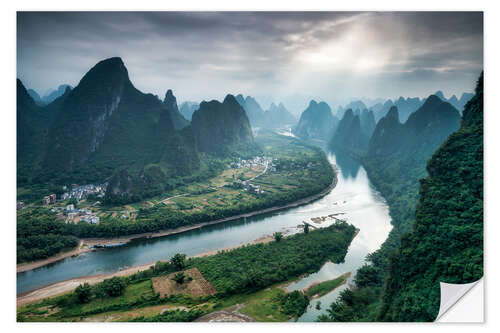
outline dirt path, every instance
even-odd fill
[[[248,180],[249,181],[251,181],[257,178],[258,177],[259,177],[267,172],[268,166],[268,164],[270,163],[266,162],[264,171],[261,173],[255,176]]]
[[[224,310],[213,312],[199,318],[194,321],[197,322],[255,322],[255,320],[249,316],[241,313],[238,311],[245,306],[245,304],[237,304]]]
[[[175,198],[189,195],[191,193],[183,193],[185,194],[181,194],[166,198],[167,199],[160,200],[161,203],[164,203],[170,200],[171,199]]]

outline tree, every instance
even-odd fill
[[[172,280],[176,282],[178,284],[183,284],[186,278],[184,272],[179,272],[173,275]]]
[[[100,295],[102,297],[106,295],[111,296],[109,297],[114,297],[122,295],[125,289],[126,285],[125,281],[118,277],[112,277],[114,278],[106,279],[101,283],[97,286],[97,289],[96,294]]]
[[[377,286],[382,285],[382,280],[379,275],[377,268],[372,265],[366,265],[366,264],[363,266],[357,271],[355,281],[356,285],[360,288],[368,286]]]
[[[281,312],[287,315],[292,316],[296,318],[300,317],[305,311],[309,303],[309,298],[301,293],[301,292],[296,290],[294,291],[283,295],[280,300]]]
[[[177,270],[181,270],[185,267],[185,263],[186,255],[184,254],[177,253],[171,258],[171,262]]]
[[[309,233],[309,224],[305,223],[304,224],[304,233],[307,234]]]
[[[75,295],[76,293],[79,302],[83,304],[83,303],[87,303],[90,299],[91,295],[91,289],[90,285],[86,282],[82,285],[79,285],[75,290]]]
[[[273,235],[274,238],[276,242],[278,242],[283,238],[283,234],[280,232],[275,232]]]

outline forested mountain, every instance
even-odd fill
[[[70,85],[66,84],[61,84],[56,90],[52,89],[48,92],[42,97],[41,96],[41,101],[45,104],[49,104],[51,103],[66,92],[69,87],[70,91],[72,88]]]
[[[192,118],[192,114],[199,108],[199,103],[187,101],[182,103],[179,109],[179,111],[183,117],[189,121],[191,121]]]
[[[427,164],[428,176],[420,182],[419,201],[416,211],[413,231],[402,238],[399,250],[390,260],[390,272],[383,299],[383,303],[379,318],[385,321],[433,321],[438,314],[440,302],[440,282],[460,284],[476,281],[483,276],[483,76],[481,75],[476,88],[475,95],[465,107],[460,129],[451,135],[435,153]]]
[[[375,118],[373,112],[373,111],[365,109],[360,113],[360,118],[361,130],[365,136],[366,135],[369,139],[371,137],[375,129],[376,125]]]
[[[377,122],[386,115],[392,106],[396,106],[399,112],[399,118],[402,123],[406,122],[410,115],[414,112],[424,104],[427,98],[420,99],[419,97],[409,98],[400,97],[394,102],[390,99],[383,103],[378,103],[369,108],[374,112],[375,120]],[[440,98],[442,101],[450,103],[454,107],[461,113],[466,103],[472,98],[473,94],[471,93],[463,93],[459,100],[454,94],[450,99],[446,99],[441,91],[437,91],[434,95]]]
[[[31,89],[27,89],[28,94],[32,97],[36,104],[40,106],[44,106],[51,103],[64,94],[68,89],[70,90],[73,88],[69,85],[67,84],[61,84],[56,90],[52,89],[49,90],[43,97],[38,94],[35,90]]]
[[[367,109],[367,107],[364,102],[363,102],[360,100],[356,100],[348,103],[344,108],[344,110],[352,109],[353,110],[363,110]]]
[[[399,117],[401,122],[405,122],[411,114],[424,104],[425,99],[421,100],[421,99],[417,97],[413,98],[406,98],[400,97],[393,102],[390,98],[383,104],[379,103],[375,105],[370,108],[374,113],[376,121],[380,120],[382,118],[387,114],[391,107],[396,106],[399,113]]]
[[[394,105],[390,110],[388,114],[380,120],[370,140],[368,156],[380,156],[387,155],[398,152],[405,154],[412,152],[426,156],[430,155],[445,138],[459,126],[460,116],[457,110],[450,104],[441,100],[436,95],[431,95],[417,111],[411,114],[408,120],[403,124],[400,123],[398,110]]]
[[[413,113],[417,110],[423,105],[424,101],[417,97],[413,98],[408,97],[408,98],[399,97],[395,102],[394,104],[398,109],[401,122],[406,122],[406,121],[410,116]]]
[[[335,132],[332,138],[329,142],[330,147],[335,150],[339,150],[357,155],[361,155],[366,151],[368,143],[369,137],[363,130],[363,126],[361,123],[361,118],[359,114],[355,115],[352,109],[348,109],[339,123]],[[371,119],[368,115],[363,118]],[[364,127],[368,126],[366,123]]]
[[[441,100],[446,101],[453,105],[459,112],[463,111],[466,104],[474,95],[473,93],[469,93],[463,92],[459,100],[456,95],[453,95],[450,99],[446,99],[444,95],[441,91],[439,91],[435,93],[436,97],[437,95]]]
[[[50,104],[44,107],[37,105],[22,83],[18,78],[17,83],[17,153],[18,183],[23,184],[30,181],[35,172],[39,171],[40,166],[45,156],[48,139],[48,132],[58,113],[61,105],[71,91],[68,87],[65,93]]]
[[[248,95],[245,99],[242,94],[238,94],[235,98],[236,98],[237,102],[242,106],[245,111],[249,121],[252,127],[261,127],[264,123],[264,111],[260,105],[253,97],[249,96]]]
[[[275,103],[271,103],[270,107],[264,114],[264,121],[263,127],[270,128],[277,128],[282,127],[286,125],[293,125],[298,121],[285,107],[281,102],[277,107]]]
[[[337,128],[339,121],[337,117],[333,116],[330,108],[328,104],[324,102],[317,103],[316,101],[312,100],[307,108],[301,115],[298,125],[293,129],[293,133],[298,136],[307,139],[312,139],[329,140]]]
[[[200,111],[194,126],[189,126],[189,122],[183,118],[177,107],[176,99],[171,90],[167,91],[164,101],[151,94],[145,94],[136,89],[129,80],[128,72],[120,58],[111,58],[99,62],[87,73],[73,90],[67,87],[65,93],[46,106],[37,106],[18,79],[17,86],[18,184],[54,184],[89,183],[109,181],[106,202],[119,203],[138,200],[143,197],[160,193],[186,177],[200,177],[199,170],[203,163],[196,147],[201,151],[218,154],[233,151],[234,147],[253,149],[253,137],[245,112],[232,96],[227,96],[223,104],[215,101],[203,104],[204,112]],[[205,167],[203,173],[212,172]]]
[[[150,163],[162,162],[166,167],[171,166],[171,172],[176,166],[178,154],[169,155],[165,149],[179,140],[172,118],[172,112],[157,98],[150,94],[144,94],[135,88],[129,79],[127,70],[120,58],[111,58],[100,62],[89,71],[69,94],[62,105],[57,118],[49,130],[49,137],[44,167],[48,176],[52,178],[62,174],[73,180],[102,181],[120,167],[139,169]],[[193,166],[184,166],[189,170]]]
[[[273,102],[270,106],[269,110],[264,111],[258,102],[252,97],[248,95],[245,99],[242,94],[238,94],[235,98],[245,111],[252,127],[260,127],[272,129],[282,127],[286,125],[292,125],[296,123],[296,119],[285,107],[281,102],[277,107]]]
[[[21,81],[18,78],[17,83],[17,158],[18,164],[22,164],[25,161],[33,161],[39,148],[40,141],[36,139],[43,135],[43,132],[46,127],[44,114],[41,109],[30,96]]]
[[[419,180],[426,176],[425,165],[435,151],[449,135],[459,127],[460,117],[458,111],[448,103],[441,100],[436,96],[430,96],[420,108],[412,114],[404,124],[400,124],[397,107],[393,106],[385,117],[378,122],[368,146],[368,150],[364,156],[354,156],[361,160],[372,182],[382,194],[388,203],[393,228],[381,248],[368,256],[369,265],[364,266],[356,272],[356,288],[352,290],[348,289],[342,292],[337,302],[331,304],[328,315],[319,319],[325,321],[376,321],[381,297],[389,268],[389,255],[399,247],[401,236],[411,231],[413,227],[418,197]]]
[[[388,99],[383,103],[378,103],[369,108],[374,114],[375,119],[376,123],[388,113],[391,108],[391,107],[395,106],[392,100]]]
[[[42,100],[40,96],[35,90],[31,89],[27,89],[27,92],[32,98],[37,105],[43,105],[45,104]]]
[[[398,139],[404,136],[404,126],[400,123],[398,110],[396,106],[392,106],[386,116],[385,116],[378,122],[373,134],[369,141],[368,152],[369,155],[376,155],[380,156],[393,154],[399,150],[401,142]]]
[[[179,111],[176,98],[173,94],[172,90],[171,89],[167,90],[167,91],[163,102],[166,108],[170,113],[170,116],[173,122],[174,127],[177,131],[189,125],[189,121],[188,121],[183,117]]]
[[[197,149],[201,152],[215,153],[219,152],[224,154],[228,152],[244,152],[255,149],[252,131],[247,115],[242,107],[233,95],[227,95],[222,103],[215,100],[208,102],[202,102],[198,110],[194,112],[191,124]]]
[[[458,101],[457,106],[456,106],[458,110],[462,112],[464,110],[465,106],[469,100],[471,100],[474,95],[473,93],[466,93],[464,92]]]

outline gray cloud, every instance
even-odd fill
[[[266,100],[292,100],[291,96],[304,96],[318,96],[332,103],[353,96],[383,97],[406,96],[425,96],[439,89],[450,95],[472,90],[475,80],[483,66],[483,13],[465,12],[176,12],[19,12],[17,16],[17,73],[25,85],[42,93],[62,83],[76,85],[85,72],[100,60],[113,56],[121,56],[129,70],[132,82],[142,91],[163,95],[168,88],[172,88],[180,100],[220,99],[227,93],[251,94]]]

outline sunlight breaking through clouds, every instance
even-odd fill
[[[18,77],[29,87],[42,93],[63,83],[76,85],[85,72],[100,60],[114,56],[122,57],[137,88],[162,96],[168,88],[173,89],[180,100],[222,99],[226,93],[242,93],[255,96],[265,101],[281,101],[293,108],[297,107],[290,96],[300,95],[304,104],[311,97],[318,96],[334,104],[336,100],[357,97],[425,96],[439,89],[449,94],[471,91],[476,78],[483,66],[483,36],[482,13],[450,12],[176,12],[19,12],[18,17],[17,55],[18,65]]]

